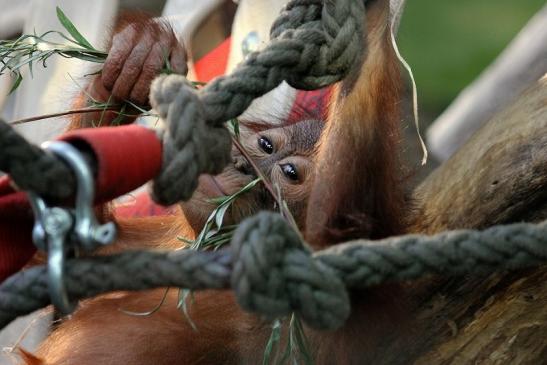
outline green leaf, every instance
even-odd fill
[[[215,198],[219,204],[211,213],[207,219],[203,228],[191,246],[191,249],[203,249],[212,245],[218,248],[223,243],[229,242],[231,239],[232,232],[226,236],[220,237],[216,236],[223,230],[223,219],[227,211],[234,201],[242,194],[250,190],[260,182],[259,178],[252,181],[236,193],[228,196]]]
[[[216,197],[207,199],[207,202],[218,205],[222,204],[228,200],[229,200],[230,197],[226,196],[219,196],[221,197]]]
[[[75,58],[84,61],[96,63],[104,63],[105,59],[104,58],[99,56],[86,54],[81,52],[74,52],[70,51],[72,52],[57,52],[59,55],[64,57],[71,58]]]
[[[169,75],[174,73],[169,58],[169,53],[167,50],[163,50],[164,67],[163,68],[160,73],[163,74]]]
[[[196,88],[201,86],[205,86],[208,84],[205,82],[195,81],[191,81],[191,84]]]
[[[177,240],[178,240],[186,244],[187,244],[191,245],[195,243],[195,241],[193,240],[191,240],[181,236],[177,236]]]
[[[272,353],[274,353],[274,349],[276,352],[280,342],[281,336],[281,329],[282,325],[280,320],[278,319],[273,322],[272,331],[269,339],[264,351],[263,360],[263,365],[267,365],[271,363],[272,359]]]
[[[218,229],[220,229],[222,228],[223,220],[228,208],[232,205],[230,204],[226,204],[221,207],[220,206],[216,215],[215,222]]]
[[[212,247],[213,245],[213,250],[215,250],[215,251],[219,249],[225,245],[230,243],[232,239],[231,237],[227,237],[220,240],[218,240],[210,244]],[[232,234],[233,236],[233,233]]]
[[[230,132],[239,140],[240,134],[239,120],[236,118],[232,118],[234,119],[229,120],[227,125]]]
[[[90,73],[83,75],[83,77],[87,77],[91,76],[100,75],[102,72],[102,70],[98,70],[98,71]]]
[[[29,71],[31,78],[34,78],[33,71],[33,62],[29,62],[28,65]],[[29,55],[29,58],[32,58],[33,54],[33,53],[32,51]]]
[[[60,8],[56,6],[57,15],[58,19],[63,26],[72,36],[77,43],[83,47],[92,50],[96,50],[85,38],[77,29]]]
[[[37,54],[31,55],[30,54],[28,58],[22,60],[18,59],[12,59],[14,62],[15,64],[9,64],[7,67],[12,70],[17,70],[22,67],[26,64],[31,64],[35,61],[40,60],[43,56],[43,55],[39,53]],[[15,63],[17,61],[19,61],[18,63]]]
[[[182,310],[185,317],[194,331],[198,331],[197,327],[191,318],[188,311],[188,299],[190,299],[192,305],[194,302],[194,298],[193,293],[191,290],[185,289],[180,289],[179,291],[177,307],[178,308]]]
[[[241,194],[248,191],[258,184],[261,180],[261,178],[256,178],[256,179],[247,184],[247,185],[238,192],[236,194],[240,195]]]
[[[157,305],[152,309],[148,311],[144,312],[135,312],[122,309],[120,309],[122,312],[128,315],[135,316],[150,316],[160,310],[161,308],[165,303],[170,287],[166,288],[162,298],[159,304]]]
[[[211,229],[205,234],[203,242],[204,243],[209,240],[219,232],[219,230],[215,228],[216,229]]]
[[[20,85],[23,79],[23,78],[20,72],[15,75],[17,75],[16,79],[9,92],[8,95],[12,94]]]
[[[314,361],[310,353],[309,353],[307,341],[300,319],[297,315],[293,314],[293,320],[291,323],[291,331],[294,331],[294,337],[296,341],[297,347],[298,345],[299,354],[302,355],[304,362],[308,365],[313,365]]]
[[[126,112],[126,104],[123,104],[121,108],[116,117],[111,123],[112,126],[117,126],[122,124],[126,117],[125,110]],[[101,118],[102,120],[103,115],[102,113]]]

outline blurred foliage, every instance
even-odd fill
[[[415,74],[419,95],[420,105],[425,114],[438,115],[464,87],[475,79],[496,57],[535,13],[545,4],[545,0],[463,0],[455,1],[423,0],[408,0],[399,33],[399,45],[403,55],[412,67]]]

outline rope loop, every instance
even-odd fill
[[[177,201],[189,199],[197,186],[198,176],[202,173],[219,174],[230,160],[231,140],[229,133],[224,127],[217,127],[208,125],[204,117],[203,106],[196,92],[184,76],[177,75],[159,77],[152,83],[151,104],[166,123],[166,130],[163,137],[164,149],[162,172],[154,181],[153,190],[154,197],[159,203],[172,204]]]
[[[270,39],[277,38],[282,33],[287,30],[299,28],[306,25],[313,27],[315,23],[320,22],[323,5],[323,0],[309,0],[307,1],[291,1],[287,3],[276,20],[274,22],[270,31]]]
[[[302,244],[299,237],[280,215],[269,212],[262,212],[241,223],[232,240],[231,246],[233,254],[232,287],[239,303],[245,310],[258,313],[270,318],[280,317],[296,311],[310,327],[329,330],[340,328],[350,315],[350,300],[344,284],[334,271],[319,261],[314,259],[310,250]]]
[[[111,256],[99,256],[66,260],[65,284],[71,299],[81,299],[112,291],[127,290],[143,290],[161,287],[176,287],[192,289],[233,289],[242,308],[270,317],[282,316],[295,310],[310,327],[331,330],[342,326],[349,315],[349,302],[346,290],[367,288],[389,282],[406,281],[429,275],[445,275],[484,274],[499,270],[511,270],[527,268],[547,263],[547,220],[537,224],[524,223],[496,226],[483,230],[460,230],[443,232],[433,236],[409,235],[388,238],[378,241],[358,240],[341,244],[313,253],[300,242],[297,234],[278,215],[263,212],[242,222],[236,231],[230,248],[214,251],[185,250],[165,252],[130,251]],[[12,276],[0,285],[0,329],[18,316],[29,313],[50,304],[46,268],[42,266],[35,266]]]

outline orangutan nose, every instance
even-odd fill
[[[240,172],[247,175],[255,175],[254,171],[252,167],[248,161],[242,156],[238,156],[233,158],[233,161],[235,169]]]

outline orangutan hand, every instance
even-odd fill
[[[131,23],[126,26],[118,33],[114,35],[111,48],[100,75],[92,82],[90,92],[93,97],[102,101],[106,101],[112,96],[114,100],[127,100],[142,106],[149,105],[148,97],[152,80],[169,64],[172,72],[185,75],[188,71],[187,64],[187,55],[184,47],[178,40],[171,27],[159,21],[150,19],[145,21]]]

